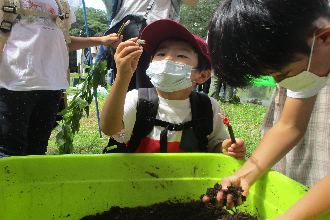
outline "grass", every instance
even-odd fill
[[[220,102],[221,107],[223,108],[224,114],[227,114],[234,131],[235,137],[243,139],[247,146],[247,156],[249,157],[256,147],[260,140],[261,130],[261,126],[267,107],[251,104],[239,104],[222,103]],[[107,145],[109,137],[102,133],[102,137],[100,138],[97,118],[97,114],[95,106],[95,102],[94,101],[90,107],[90,115],[81,119],[80,124],[80,129],[79,133],[75,135],[73,146],[75,147],[74,154],[100,154]],[[56,131],[54,130],[50,138],[48,149],[48,154],[57,154],[56,137]],[[98,101],[99,111],[101,111],[105,101],[106,97],[98,97]]]

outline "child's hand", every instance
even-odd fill
[[[222,207],[224,206],[224,202],[226,199],[226,209],[231,210],[234,206],[238,206],[242,204],[243,204],[244,200],[242,199],[242,195],[246,197],[248,196],[250,186],[248,182],[243,178],[245,177],[238,177],[234,175],[226,177],[225,177],[221,180],[222,190],[218,192],[217,196],[217,200],[215,204],[216,207]],[[241,186],[243,190],[243,194],[239,191],[237,192],[239,196],[237,200],[233,201],[234,196],[230,194],[227,195],[227,198],[224,198],[224,191],[228,190],[229,185],[230,186]],[[210,198],[206,196],[202,199],[204,203],[208,203],[210,202]]]
[[[222,152],[227,155],[234,157],[236,159],[240,160],[244,160],[246,155],[246,145],[242,139],[238,138],[236,138],[236,143],[232,143],[231,139],[226,139],[222,144]]]
[[[124,35],[117,36],[117,34],[115,33],[113,33],[106,36],[102,36],[101,38],[102,42],[102,45],[106,46],[110,46],[116,49],[121,42],[122,42],[123,36]]]
[[[119,44],[115,54],[114,59],[116,63],[117,71],[117,75],[122,78],[123,77],[130,80],[133,75],[135,71],[140,57],[143,51],[143,48],[139,46],[136,42],[138,38],[133,38]]]

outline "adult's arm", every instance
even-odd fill
[[[194,7],[198,4],[199,0],[182,0],[183,4],[188,5],[186,6]]]
[[[87,48],[91,47],[96,46],[102,45],[107,46],[117,47],[120,42],[121,42],[123,36],[117,37],[115,33],[105,36],[97,37],[80,37],[70,36],[71,41],[72,42],[68,44],[70,50],[75,50]]]

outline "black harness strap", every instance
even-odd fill
[[[138,99],[137,110],[136,121],[133,130],[133,134],[129,142],[128,149],[129,152],[134,153],[140,145],[142,138],[146,137],[152,130],[154,126],[154,118],[156,117],[158,109],[158,95],[155,88],[140,88],[138,91]]]
[[[167,151],[167,135],[169,130],[172,131],[180,131],[193,127],[195,123],[194,122],[193,120],[183,123],[178,124],[174,124],[164,121],[158,120],[160,119],[155,119],[154,121],[154,125],[156,126],[160,126],[165,128],[162,132],[161,130],[160,139],[160,153],[166,153]]]
[[[208,135],[212,134],[213,128],[213,113],[211,101],[209,97],[206,94],[197,92],[192,92],[190,96],[191,108],[192,116],[192,120],[194,120],[196,124],[197,125],[193,127],[194,132],[199,140],[199,150],[202,152],[207,152],[208,139]]]

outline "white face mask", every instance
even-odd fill
[[[311,89],[320,87],[326,85],[326,82],[329,77],[330,73],[327,77],[321,77],[314,74],[309,71],[312,57],[313,50],[315,39],[315,32],[314,32],[312,45],[310,55],[307,71],[304,71],[299,74],[285,79],[278,83],[281,85],[281,86],[295,92],[308,90]]]
[[[151,63],[149,67],[146,71],[147,76],[151,77],[151,83],[158,89],[165,92],[170,92],[182,90],[192,86],[192,83],[190,78],[192,69],[192,66],[175,62],[168,60],[163,60],[161,61],[156,61]]]

